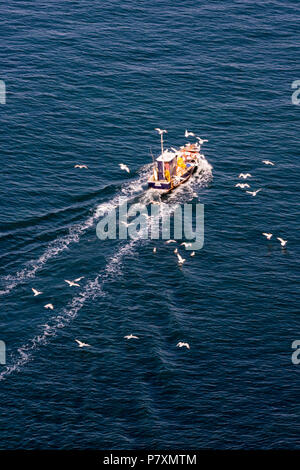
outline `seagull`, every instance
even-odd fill
[[[177,253],[178,260],[178,264],[181,265],[186,261],[186,260],[182,258],[180,254],[177,252],[176,255]]]
[[[82,168],[88,169],[88,166],[86,165],[81,165],[77,164],[73,167],[76,168],[77,168],[84,169]]]
[[[254,198],[257,194],[257,193],[261,191],[262,189],[261,188],[255,191],[246,191],[246,193],[251,194]]]
[[[193,251],[190,256],[192,257],[195,256],[195,251]]]
[[[54,308],[53,304],[49,303],[50,304],[46,304],[44,307],[44,308],[53,310]]]
[[[139,339],[139,337],[132,334],[129,335],[124,336],[124,338],[128,340],[133,339]]]
[[[192,243],[182,242],[184,243],[179,244],[185,246],[185,248],[190,247],[188,246],[192,246]]]
[[[80,287],[80,285],[74,281],[65,280],[66,284],[67,282],[70,287],[72,286],[75,286]]]
[[[279,240],[281,244],[282,248],[283,246],[284,248],[287,243],[287,240],[285,240],[279,237],[277,237],[277,240]]]
[[[248,179],[246,178],[251,177],[253,176],[249,173],[243,174],[245,173],[240,173],[239,178]]]
[[[250,188],[250,185],[247,183],[238,183],[234,186],[237,187],[239,187],[243,189],[246,187]]]
[[[34,296],[38,296],[38,295],[42,294],[42,292],[35,289],[33,287],[32,290],[34,294]]]
[[[161,136],[163,133],[167,133],[167,130],[162,129],[158,128],[155,128],[155,129]]]
[[[78,344],[80,348],[85,347],[90,347],[90,345],[86,343],[79,341],[81,340],[76,339],[75,340]]]
[[[271,233],[265,233],[265,232],[261,234],[264,236],[269,240],[272,238],[273,234]]]
[[[155,246],[153,249],[153,253],[156,253],[157,252],[157,248]]]
[[[262,160],[263,163],[267,165],[271,165],[274,166],[275,165],[272,161],[268,160]]]
[[[185,130],[185,137],[188,138],[190,136],[194,136],[196,135],[192,132],[188,132],[190,131]]]
[[[171,240],[167,240],[165,243],[167,244],[172,243],[176,243],[176,240],[170,239]]]
[[[176,254],[178,253],[178,249],[176,248],[174,251],[175,255]]]
[[[176,346],[181,348],[182,347],[187,347],[185,348],[190,349],[190,345],[188,343],[182,342],[178,342]]]
[[[133,222],[129,223],[128,223],[124,221],[122,221],[121,224],[126,225],[124,226],[128,227],[133,224]]]
[[[119,165],[122,171],[123,170],[124,170],[128,172],[129,174],[130,172],[130,170],[128,166],[122,163],[119,164]]]
[[[208,142],[208,140],[207,139],[203,139],[197,136],[196,137],[196,138],[199,142],[200,146],[201,145],[206,142]]]

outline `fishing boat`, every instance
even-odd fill
[[[156,128],[161,137],[161,153],[158,158],[154,161],[153,172],[148,181],[148,187],[157,190],[161,193],[168,193],[187,181],[196,170],[201,162],[204,158],[204,155],[200,153],[200,143],[194,144],[187,144],[181,147],[178,150],[174,148],[164,150],[163,145],[163,134],[168,131]]]

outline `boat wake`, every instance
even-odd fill
[[[140,170],[139,177],[135,180],[123,185],[120,192],[110,201],[106,203],[103,203],[96,207],[93,214],[82,223],[71,227],[68,234],[58,238],[50,243],[44,253],[37,259],[29,261],[23,269],[12,275],[1,276],[0,281],[4,287],[0,292],[0,296],[7,294],[19,285],[28,279],[34,278],[37,272],[42,269],[47,262],[57,256],[68,248],[72,243],[78,243],[81,237],[88,229],[92,227],[99,218],[106,212],[108,212],[119,205],[120,197],[129,198],[134,197],[141,193],[144,190],[143,185],[149,173],[150,166],[148,163]]]
[[[79,295],[75,296],[59,315],[53,316],[43,327],[42,333],[35,336],[17,349],[17,353],[12,358],[12,364],[7,366],[0,374],[0,381],[5,379],[14,372],[19,372],[24,365],[32,360],[35,353],[43,346],[47,345],[57,334],[59,330],[66,327],[77,315],[87,300],[98,298],[105,295],[104,287],[106,283],[116,278],[121,275],[122,271],[121,267],[123,258],[133,253],[134,246],[140,239],[136,239],[122,245],[112,257],[108,263],[103,273],[98,274],[93,280],[88,281]]]
[[[134,253],[134,248],[139,244],[147,242],[140,231],[139,237],[126,242],[122,242],[116,252],[110,259],[103,272],[99,273],[94,279],[87,282],[80,293],[72,298],[68,305],[63,309],[61,313],[53,317],[44,325],[41,333],[36,335],[26,343],[19,347],[14,355],[11,356],[12,361],[0,374],[0,381],[5,379],[14,372],[19,372],[21,368],[33,359],[34,355],[41,347],[46,345],[58,334],[59,330],[66,327],[72,321],[76,318],[81,309],[88,300],[93,300],[106,295],[105,290],[105,285],[122,274],[122,262],[124,257]],[[7,288],[8,292],[20,283],[25,279],[33,277],[38,270],[45,264],[47,260],[64,250],[73,241],[78,242],[81,234],[95,222],[103,213],[115,208],[119,203],[120,193],[109,202],[98,206],[93,216],[85,221],[76,232],[62,240],[56,240],[55,245],[48,249],[44,254],[32,267],[22,271],[13,280]],[[175,210],[178,204],[182,202],[182,195],[190,199],[197,187],[202,187],[208,184],[212,177],[212,168],[206,160],[202,169],[200,168],[193,181],[186,184],[184,188],[180,188],[169,197],[167,206],[171,211]],[[145,173],[149,172],[149,165],[143,171],[138,180],[132,182],[128,185],[124,187],[122,192],[124,197],[135,196],[143,190],[142,184],[145,179]],[[140,202],[147,202],[151,203],[151,191],[147,191],[140,196]],[[148,219],[148,228],[151,223],[151,215]],[[162,204],[161,210],[166,210],[165,204]]]

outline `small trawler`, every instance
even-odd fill
[[[166,194],[187,181],[196,170],[201,162],[204,158],[204,155],[200,153],[200,145],[206,141],[195,136],[198,140],[199,143],[195,144],[188,144],[183,146],[178,150],[174,148],[164,150],[163,145],[163,134],[167,132],[166,130],[156,128],[161,137],[161,153],[154,163],[153,173],[148,180],[148,187],[157,190],[161,193]],[[185,136],[194,134],[186,132]]]

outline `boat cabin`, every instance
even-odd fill
[[[174,176],[176,172],[177,159],[177,155],[172,152],[166,151],[164,153],[159,156],[156,160],[157,164],[158,178],[158,180],[165,180]]]

